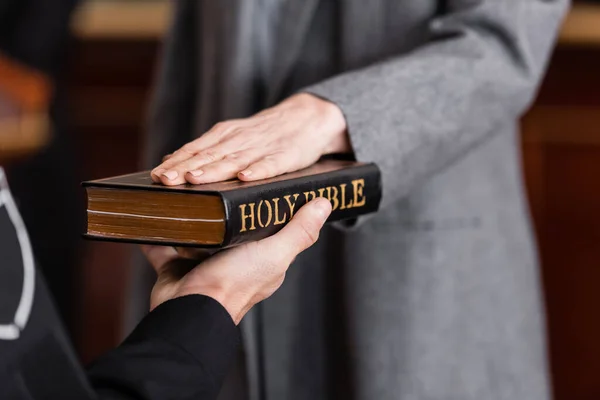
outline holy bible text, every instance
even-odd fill
[[[86,237],[94,239],[202,247],[226,247],[267,237],[275,233],[291,220],[300,207],[317,197],[325,197],[331,202],[333,211],[328,221],[343,220],[378,211],[381,195],[381,184],[380,173],[377,165],[337,160],[323,160],[306,169],[257,182],[243,182],[236,180],[200,185],[165,186],[153,183],[148,171],[84,183],[88,197]]]

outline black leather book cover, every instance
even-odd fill
[[[85,187],[102,187],[118,189],[152,191],[219,196],[223,202],[225,226],[225,235],[220,248],[268,237],[281,229],[304,204],[316,197],[327,197],[332,204],[333,210],[328,222],[354,218],[377,211],[381,200],[381,182],[380,171],[376,165],[343,160],[322,160],[311,167],[295,172],[264,180],[252,182],[245,182],[234,180],[202,185],[192,185],[166,186],[152,182],[149,172],[143,172],[84,183]],[[153,242],[132,238],[122,240],[133,242]],[[174,245],[187,245],[183,243],[167,243]]]
[[[359,164],[348,162],[347,167],[311,175],[305,175],[291,179],[279,180],[275,178],[256,186],[244,187],[233,190],[220,192],[225,204],[227,225],[225,241],[226,245],[232,245],[251,240],[258,240],[272,235],[282,228],[304,204],[316,197],[327,197],[332,204],[333,210],[328,222],[354,218],[360,215],[367,214],[378,210],[381,197],[380,171],[375,164]],[[323,162],[322,166],[334,165]]]

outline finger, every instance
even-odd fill
[[[161,182],[166,185],[178,185],[186,182],[186,174],[192,171],[196,171],[196,177],[203,173],[198,170],[206,165],[220,161],[226,156],[240,150],[244,144],[239,137],[232,137],[231,139],[201,151],[193,156],[186,159],[179,163],[173,165],[169,168],[165,169],[159,169],[155,170]]]
[[[160,274],[164,267],[179,256],[177,252],[173,247],[161,246],[145,245],[140,246],[142,251],[152,266],[155,271]]]
[[[278,261],[283,261],[289,265],[297,255],[311,246],[317,241],[321,229],[331,213],[331,204],[326,198],[317,198],[299,209],[293,218],[281,231],[274,235],[258,242],[259,249],[258,253],[267,257],[276,257]]]
[[[259,147],[255,146],[254,142],[248,140],[248,135],[244,135],[245,132],[243,128],[236,128],[232,133],[228,140],[221,142],[217,145],[204,150],[192,157],[162,172],[160,179],[163,184],[168,185],[175,185],[182,184],[189,180],[192,183],[203,183],[221,181],[235,177],[238,172],[263,156],[269,151],[268,147],[264,144]],[[212,164],[219,164],[218,167],[210,168],[212,177],[208,178],[199,178],[206,171],[206,167]],[[228,162],[221,164],[218,163],[228,157]],[[230,170],[237,168],[239,169],[234,173]],[[186,179],[188,178],[198,178],[200,179]]]
[[[277,153],[275,154],[267,155],[249,166],[238,174],[238,179],[245,181],[252,181],[274,177],[285,173],[294,170],[295,158],[289,154],[285,153]]]
[[[161,183],[161,175],[166,171],[176,165],[196,155],[190,150],[190,145],[194,142],[191,142],[179,149],[173,153],[165,160],[163,158],[163,162],[151,171],[151,176],[154,182]]]
[[[247,168],[253,162],[262,157],[262,152],[255,150],[249,150],[241,152],[229,154],[219,161],[205,165],[200,168],[191,170],[186,173],[186,179],[189,183],[196,184],[201,184],[222,181],[235,178],[239,172]]]
[[[200,176],[203,172],[202,168],[209,164],[217,163],[224,159],[228,154],[226,148],[220,145],[208,149],[166,170],[162,171],[159,177],[161,182],[166,185],[178,185],[186,183],[186,176],[190,171],[195,173],[190,176]]]
[[[150,176],[153,182],[157,183],[161,183],[161,181],[159,176],[157,173],[159,170],[159,167],[156,168],[150,172]],[[173,157],[173,153],[165,155],[162,159],[162,163],[164,164],[167,161]],[[163,170],[161,169],[160,169],[161,172]]]
[[[171,154],[169,158],[165,160],[159,165],[153,169],[151,175],[157,181],[162,181],[160,178],[161,174],[178,164],[192,157],[200,152],[216,145],[222,140],[241,123],[241,120],[232,120],[218,123],[200,137],[190,142]]]

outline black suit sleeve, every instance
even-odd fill
[[[239,331],[225,309],[213,298],[197,295],[174,299],[159,306],[144,319],[122,345],[96,360],[88,369],[88,376],[93,387],[100,399],[189,399],[200,400],[216,398],[229,366],[235,356],[239,341]]]
[[[186,296],[166,302],[147,315],[122,345],[102,356],[90,366],[86,374],[78,360],[60,322],[42,275],[35,267],[33,253],[24,225],[0,168],[0,253],[2,257],[0,264],[0,399],[21,400],[113,400],[120,399],[155,400],[184,399],[204,400],[216,398],[231,362],[236,354],[240,338],[238,329],[224,307],[214,299],[199,295]]]

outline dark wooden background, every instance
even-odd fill
[[[566,39],[556,50],[536,104],[523,119],[523,156],[525,177],[539,242],[546,297],[554,389],[557,400],[585,400],[600,399],[600,254],[600,42],[577,45]],[[70,107],[72,138],[80,155],[84,179],[90,179],[133,171],[137,168],[140,135],[159,44],[156,38],[87,38],[78,39],[71,50]],[[131,273],[130,262],[132,246],[110,243],[82,243],[87,254],[81,267],[84,278],[81,303],[82,315],[77,344],[83,360],[89,360],[119,342],[121,335],[126,289]],[[574,25],[567,35],[578,35],[580,26]]]
[[[560,47],[556,52],[535,106],[523,119],[523,147],[524,169],[531,207],[535,220],[541,256],[547,306],[550,348],[556,400],[585,400],[600,399],[600,281],[600,49]]]

